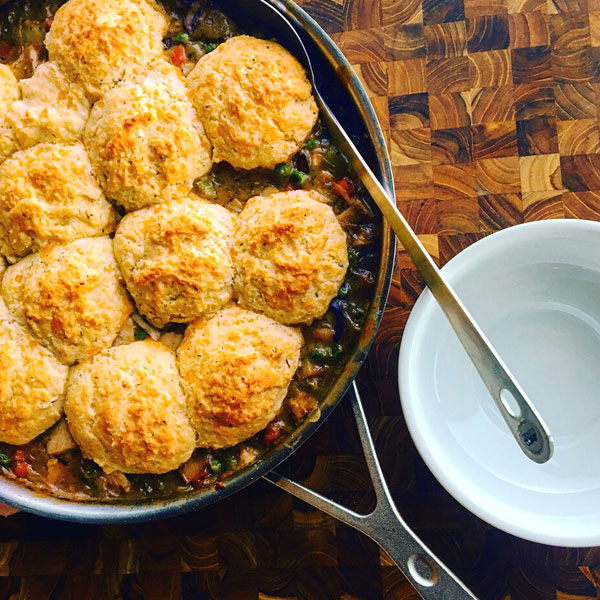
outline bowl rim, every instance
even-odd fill
[[[515,520],[510,518],[509,511],[502,512],[505,502],[495,502],[493,496],[475,481],[456,475],[460,471],[451,459],[446,460],[452,453],[445,455],[435,445],[431,445],[417,415],[416,406],[418,401],[412,393],[411,374],[415,369],[411,353],[411,346],[424,330],[424,313],[436,303],[429,290],[425,289],[412,310],[403,334],[398,361],[398,381],[402,410],[410,434],[420,455],[431,472],[448,493],[465,508],[487,523],[503,531],[529,541],[557,546],[580,547],[600,545],[600,518],[594,528],[591,522],[583,535],[568,533],[568,524],[560,528],[542,530],[529,528],[527,519]],[[453,257],[441,270],[450,281],[467,271],[480,269],[489,256],[494,254],[499,244],[533,241],[559,235],[575,235],[587,232],[597,235],[600,245],[600,222],[580,219],[554,219],[520,224],[493,233],[472,244]],[[480,500],[490,500],[487,504]]]
[[[216,490],[212,488],[190,493],[176,498],[143,502],[85,502],[62,499],[22,485],[6,477],[0,476],[0,501],[30,513],[66,521],[90,524],[129,523],[154,520],[180,515],[224,499],[253,483],[284,461],[314,434],[338,404],[357,375],[372,345],[384,311],[391,282],[395,258],[395,240],[382,218],[381,254],[373,300],[355,351],[322,402],[320,417],[317,421],[306,420],[294,430],[284,444],[276,448],[264,458],[237,472],[225,481],[222,489]],[[367,92],[345,57],[330,37],[313,18],[291,0],[266,0],[284,13],[294,24],[301,35],[305,35],[316,45],[323,56],[335,69],[367,131],[377,162],[372,166],[379,175],[385,188],[390,194],[394,193],[392,168],[383,133]]]

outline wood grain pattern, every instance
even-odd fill
[[[555,85],[556,108],[557,118],[561,120],[574,120],[590,118],[595,118],[597,110],[597,97],[595,85],[590,82],[570,84],[560,83]]]
[[[424,32],[426,47],[426,51],[428,59],[435,59],[462,56],[466,55],[467,47],[466,30],[464,21],[445,23],[424,26]]]
[[[471,162],[466,164],[442,165],[434,165],[433,170],[433,183],[434,187],[433,192],[435,198],[442,200],[454,200],[458,198],[467,198],[477,196],[477,189],[475,168]]]
[[[419,94],[412,94],[397,96],[391,96],[388,102],[390,119],[390,123],[393,130],[412,129],[423,127],[428,127],[430,124],[430,104],[427,92]]]
[[[509,48],[515,48],[545,46],[550,44],[549,31],[547,16],[544,12],[538,11],[533,12],[517,13],[508,14],[509,34],[510,39]]]
[[[496,158],[480,160],[476,162],[476,173],[478,193],[482,195],[493,194],[497,194],[521,191],[520,169],[519,158],[515,156]]]
[[[470,94],[472,124],[478,124],[492,122],[512,121],[514,116],[514,110],[513,87],[509,85],[497,87],[475,87],[471,89]]]
[[[555,117],[540,117],[532,119],[517,121],[517,135],[518,151],[519,155],[548,154],[557,153],[559,150],[559,138],[557,132],[557,123]],[[581,135],[572,134],[571,137],[575,137],[577,141],[581,140]],[[565,154],[575,154],[579,152],[565,152]]]
[[[512,66],[510,53],[506,50],[494,50],[496,51],[479,52],[469,55],[471,79],[472,88],[487,87],[497,87],[512,84]]]
[[[468,17],[466,21],[467,27],[467,48],[470,53],[502,49],[506,49],[509,44],[509,34],[508,17],[504,14],[493,14],[489,15]]]
[[[431,137],[432,151],[432,159],[435,164],[444,164],[467,163],[471,162],[473,158],[473,130],[469,127],[454,128],[432,131]]]
[[[467,56],[456,56],[445,58],[428,60],[426,64],[427,80],[427,89],[429,93],[435,94],[439,94],[465,91],[471,88],[471,83],[469,63]]]
[[[388,60],[392,61],[397,60],[403,60],[413,58],[424,58],[427,52],[425,42],[425,38],[423,24],[418,24],[400,25],[391,25],[382,28],[384,49]]]
[[[432,129],[448,129],[467,126],[471,125],[471,107],[470,94],[467,92],[456,92],[447,94],[429,94],[429,109]]]
[[[303,0],[302,5],[332,34],[365,86],[389,142],[398,205],[435,261],[442,265],[466,247],[492,232],[524,222],[562,217],[600,220],[600,0]],[[261,481],[232,498],[197,513],[149,524],[98,527],[66,524],[22,514],[0,520],[0,600],[418,600],[418,596],[390,559],[365,537]],[[403,419],[397,389],[398,346],[412,307],[424,285],[403,248],[399,248],[388,305],[374,346],[360,374],[363,398],[383,467],[401,512],[424,540],[484,600],[589,600],[600,598],[600,548],[564,549],[524,542],[488,526],[461,507],[438,484],[417,454]],[[343,401],[329,420],[283,467],[289,475],[357,510],[367,511],[375,502],[348,406]]]
[[[541,81],[525,84],[515,85],[513,89],[515,116],[519,121],[536,117],[555,116],[557,112],[555,98],[555,86],[550,82]]]

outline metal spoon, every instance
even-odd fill
[[[553,455],[553,443],[549,429],[523,390],[429,255],[396,206],[395,200],[388,195],[326,103],[320,93],[308,53],[296,30],[285,15],[290,11],[282,0],[270,0],[277,8],[262,0],[254,0],[250,3],[233,0],[220,0],[222,6],[233,5],[239,10],[241,6],[264,22],[275,24],[276,37],[304,65],[313,86],[314,95],[321,112],[321,118],[339,148],[346,156],[419,271],[458,337],[521,449],[527,457],[538,463],[545,463]]]

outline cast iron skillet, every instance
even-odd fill
[[[381,219],[380,262],[371,306],[356,348],[344,370],[335,382],[320,407],[321,415],[317,421],[305,420],[277,447],[260,460],[224,480],[224,488],[217,491],[211,488],[200,490],[171,499],[132,503],[105,502],[87,503],[63,500],[33,491],[7,479],[0,478],[0,500],[18,508],[40,515],[74,522],[93,523],[121,523],[151,520],[179,514],[203,507],[233,494],[265,475],[288,457],[308,439],[331,413],[353,382],[374,340],[384,309],[390,285],[394,259],[395,244],[388,228]],[[382,132],[366,92],[343,55],[323,29],[304,11],[289,0],[267,0],[285,13],[293,23],[310,53],[320,90],[359,149],[388,191],[393,195],[393,183],[390,162]],[[244,0],[227,0],[227,9],[234,20],[243,23],[252,23],[254,27],[275,38],[285,46],[285,39],[266,22],[257,22],[257,15],[245,14]],[[372,210],[382,219],[378,209],[373,205]],[[235,14],[229,9],[235,5]],[[0,5],[8,3],[0,0]]]

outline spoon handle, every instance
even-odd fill
[[[525,393],[425,249],[396,206],[395,199],[390,198],[331,111],[315,89],[315,94],[324,123],[338,146],[348,158],[357,174],[412,260],[438,303],[491,395],[514,437],[527,457],[538,463],[545,463],[553,454],[553,442],[548,428]]]

